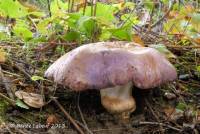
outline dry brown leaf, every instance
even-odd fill
[[[29,93],[22,91],[16,91],[15,94],[18,98],[23,100],[27,105],[35,108],[40,108],[45,105],[42,95],[33,93]]]
[[[138,43],[140,46],[144,47],[145,45],[141,38],[141,37],[136,34],[132,36],[134,37],[132,38],[134,42]]]
[[[166,107],[164,110],[164,114],[165,113],[168,119],[175,121],[181,117],[183,116],[183,111],[177,109],[173,107],[169,106],[170,107]]]
[[[197,120],[196,118],[197,122],[200,122],[200,110],[198,111],[197,112]]]
[[[169,18],[167,19],[172,19],[176,18],[179,14],[179,12],[177,11],[170,11],[167,17]]]
[[[6,60],[6,52],[2,49],[0,49],[0,63],[4,63]]]

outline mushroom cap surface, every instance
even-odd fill
[[[154,88],[164,83],[175,80],[177,77],[176,69],[173,66],[162,54],[153,48],[143,47],[138,46],[136,43],[131,42],[131,43],[119,41],[115,42],[102,42],[94,43],[83,45],[67,53],[61,57],[50,66],[45,73],[45,77],[52,79],[57,83],[62,85],[67,86],[72,89],[78,91],[89,89],[101,89],[111,87],[118,85],[123,85],[131,81],[132,81],[135,86],[142,89]]]

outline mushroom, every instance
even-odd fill
[[[82,91],[88,89],[99,89],[101,96],[101,103],[110,113],[122,115],[123,118],[128,118],[131,112],[133,112],[136,108],[135,101],[132,95],[132,91],[133,85],[139,88],[143,89],[147,89],[156,87],[164,83],[175,80],[177,76],[176,70],[173,66],[165,57],[155,49],[146,47],[142,47],[132,41],[131,43],[120,41],[114,42],[102,42],[94,43],[83,45],[67,53],[61,57],[49,67],[45,73],[45,77],[52,79],[57,83],[62,85],[67,86],[71,89],[77,91]]]

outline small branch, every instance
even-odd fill
[[[16,68],[21,72],[32,81],[39,86],[41,85],[36,81],[34,81],[31,79],[31,75],[26,72],[23,68],[15,64],[14,65],[15,69]]]
[[[160,122],[159,118],[153,110],[150,104],[146,98],[145,97],[145,102],[147,106],[148,107],[155,118],[157,122]],[[164,134],[163,127],[164,126],[159,125],[161,126],[159,126],[162,134]]]
[[[15,102],[16,104],[15,100],[11,99],[3,94],[1,93],[0,92],[0,97],[4,98],[6,100],[11,104],[14,106],[15,106]]]
[[[173,0],[168,10],[158,21],[151,25],[151,28],[155,27],[157,25],[162,21],[163,21],[164,17],[165,19],[166,17],[170,12],[172,10],[173,6],[174,5],[176,1],[174,0]]]
[[[167,127],[176,131],[181,132],[182,130],[178,128],[170,126],[170,125],[162,123],[156,122],[140,121],[138,124],[141,125],[159,125],[160,126]]]
[[[47,0],[48,9],[49,13],[49,17],[51,17],[52,16],[50,6],[50,0]]]
[[[200,46],[185,46],[171,45],[166,45],[167,47],[174,48],[178,48],[187,49],[200,48]]]
[[[11,99],[12,99],[16,98],[14,97],[14,93],[16,89],[16,87],[14,87],[14,84],[13,86],[11,82],[8,78],[4,77],[3,71],[2,73],[1,64],[0,66],[0,80],[4,86],[7,92],[7,93]]]
[[[89,134],[93,134],[93,132],[89,130],[88,126],[85,120],[81,110],[80,107],[79,103],[80,101],[80,91],[78,95],[78,99],[77,102],[78,100],[77,104],[78,110],[80,114],[82,122],[83,122],[85,130],[86,129],[87,130]]]
[[[83,11],[83,15],[85,15],[86,8],[87,4],[87,0],[84,0],[84,4]]]
[[[34,22],[30,16],[27,16],[27,17],[31,22],[35,28],[36,32],[37,30],[37,26],[35,22]]]
[[[55,97],[51,97],[51,98],[60,109],[65,115],[67,118],[73,125],[80,134],[84,134],[84,132],[82,130],[75,121],[70,115],[63,107],[57,100]]]

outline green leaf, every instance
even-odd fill
[[[131,41],[132,37],[132,33],[133,35],[132,30],[132,25],[130,24],[125,26],[124,26],[120,28],[118,28],[108,29],[112,35],[112,37],[116,38],[120,40],[124,40]]]
[[[105,41],[109,40],[112,35],[110,31],[106,29],[103,29],[101,34],[99,38],[100,41]]]
[[[49,31],[49,28],[48,28],[52,21],[52,18],[47,18],[45,19],[40,21],[37,25],[38,31],[42,34],[47,35],[52,32]]]
[[[145,0],[144,5],[149,11],[153,11],[152,10],[154,7],[154,2],[151,0]]]
[[[191,21],[193,28],[196,28],[194,29],[198,32],[200,32],[200,22],[199,24],[200,20],[200,13],[193,13],[191,16]]]
[[[18,100],[17,98],[16,103],[17,106],[25,109],[29,109],[29,108],[24,102],[19,99]]]
[[[9,38],[8,34],[4,33],[5,32],[0,32],[0,40],[4,40],[9,39]]]
[[[108,21],[105,23],[110,23],[114,21],[115,21],[114,13],[117,9],[114,5],[110,5],[102,3],[97,2],[96,9],[96,17],[101,20],[106,21]],[[85,11],[85,15],[90,16],[91,16],[91,6],[87,6]]]
[[[26,16],[28,13],[27,9],[23,6],[16,0],[1,0],[0,3],[0,14],[4,16],[9,16],[11,18],[18,18]]]
[[[31,80],[35,81],[40,80],[45,80],[43,77],[34,75],[34,76],[31,77]]]
[[[78,13],[69,13],[69,15],[68,13],[69,17],[67,21],[69,27],[76,29],[77,29],[77,23],[80,18],[81,16],[82,18],[82,14]]]
[[[26,41],[27,41],[31,39],[32,39],[33,35],[32,33],[28,28],[24,27],[19,27],[15,26],[13,31],[15,34],[17,36],[21,38]]]
[[[64,40],[69,41],[73,41],[80,40],[80,33],[75,31],[71,31],[67,33],[63,36]]]
[[[57,14],[61,13],[59,12],[67,11],[68,7],[68,3],[66,2],[61,1],[63,0],[53,0],[51,3],[50,8],[51,6],[50,12],[51,10],[52,15]]]
[[[77,25],[80,31],[85,33],[87,37],[89,37],[93,36],[93,35],[95,31],[96,28],[97,30],[97,24],[95,20],[91,17],[85,16],[82,17],[78,20]]]
[[[184,111],[187,107],[187,105],[185,103],[179,102],[177,106],[176,105],[176,109],[178,109]]]

